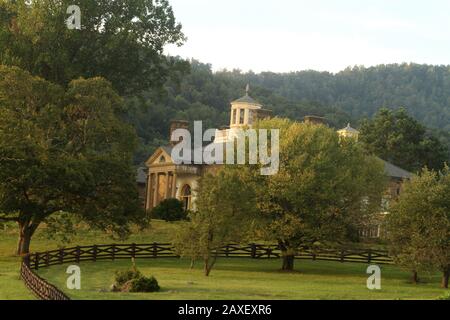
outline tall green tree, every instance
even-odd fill
[[[392,206],[391,211],[387,219],[386,224],[391,247],[391,253],[398,264],[412,271],[413,275],[413,282],[417,282],[419,271],[438,269],[443,273],[442,282],[442,288],[448,288],[450,268],[450,171],[446,168],[441,172],[434,171],[427,169],[423,169],[418,176],[413,177],[411,181],[405,184],[405,188],[397,202]]]
[[[0,221],[16,221],[19,228],[19,238],[17,254],[29,253],[31,238],[39,226],[55,213],[64,212],[80,217],[92,226],[112,231],[121,236],[127,235],[129,223],[141,223],[145,221],[145,216],[140,208],[135,181],[135,173],[131,162],[136,140],[135,131],[119,119],[124,110],[122,100],[114,91],[110,83],[100,78],[73,80],[66,90],[59,86],[48,82],[16,67],[0,66]]]
[[[395,111],[383,108],[370,120],[364,120],[361,125],[360,140],[368,151],[409,171],[418,171],[424,166],[434,169],[441,169],[448,160],[448,150],[436,137],[427,132],[426,128],[408,114],[406,110],[402,108]]]
[[[282,270],[293,270],[295,252],[299,246],[308,246],[321,241],[332,241],[336,242],[357,238],[358,230],[372,214],[380,209],[382,194],[386,187],[383,166],[379,160],[366,156],[360,145],[351,139],[340,140],[335,131],[327,127],[294,122],[277,118],[260,122],[255,128],[280,129],[280,144],[279,148],[280,164],[279,172],[273,176],[261,176],[259,166],[249,166],[244,175],[244,182],[256,190],[256,201],[259,213],[258,236],[269,241],[277,241],[282,251],[283,261]]]
[[[0,64],[17,66],[52,82],[66,86],[73,79],[80,77],[90,78],[100,76],[111,81],[115,89],[122,95],[137,93],[145,89],[159,87],[163,85],[174,62],[163,56],[163,47],[168,44],[181,45],[185,40],[180,24],[176,22],[172,9],[167,0],[41,0],[37,1],[17,0],[0,0]],[[66,25],[68,5],[78,5],[81,10],[81,30],[69,30]]]
[[[253,218],[256,206],[253,190],[245,185],[236,169],[228,167],[220,170],[216,175],[208,174],[201,178],[197,192],[196,211],[190,214],[190,222],[180,230],[175,240],[175,246],[180,255],[190,257],[192,260],[199,259],[203,260],[205,276],[209,275],[217,260],[218,254],[218,249],[230,243],[241,241],[250,229],[250,225]]]

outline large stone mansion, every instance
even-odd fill
[[[147,168],[140,168],[138,172],[138,182],[141,186],[141,195],[146,210],[150,210],[166,199],[177,198],[183,202],[185,209],[195,209],[195,192],[199,178],[208,171],[214,170],[216,166],[197,164],[181,165],[175,164],[171,156],[173,144],[159,147],[148,159],[145,164]],[[224,143],[236,137],[237,128],[250,127],[258,119],[269,117],[271,113],[249,95],[249,90],[247,85],[246,95],[241,98],[231,102],[230,119],[229,127],[216,131],[214,143]],[[384,197],[387,204],[390,199],[398,197],[401,191],[403,181],[410,178],[412,174],[384,160],[386,175],[390,178],[389,189]],[[349,125],[338,132],[339,136],[358,138],[359,132]],[[188,128],[189,123],[185,121],[172,121],[170,128],[170,137],[173,131],[179,128]],[[367,237],[378,237],[380,233],[379,225],[365,231]],[[325,119],[314,116],[306,116],[305,122],[325,124]]]

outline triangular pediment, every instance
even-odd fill
[[[173,164],[173,161],[171,156],[163,147],[159,147],[148,159],[145,163],[147,167],[163,165],[168,165]]]

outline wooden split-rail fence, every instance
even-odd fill
[[[63,292],[40,277],[32,270],[69,263],[77,263],[88,261],[114,260],[135,258],[142,259],[169,258],[179,258],[171,243],[134,244],[118,244],[79,246],[29,254],[22,260],[21,276],[27,287],[39,298],[45,300],[70,300]],[[366,249],[330,248],[309,248],[303,247],[296,251],[295,258],[303,260],[314,260],[348,262],[371,264],[391,264],[392,260],[389,256],[387,251]],[[218,257],[231,258],[277,259],[283,256],[278,245],[252,244],[247,245],[229,244],[216,250]]]

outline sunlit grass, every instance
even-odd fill
[[[367,266],[363,264],[310,261],[296,261],[297,272],[285,273],[279,271],[280,260],[220,259],[209,277],[204,277],[200,263],[193,270],[189,270],[189,261],[181,259],[137,260],[137,267],[146,275],[152,275],[156,277],[162,289],[160,293],[113,293],[108,291],[114,280],[114,272],[132,267],[129,260],[81,263],[81,291],[66,289],[66,265],[39,270],[41,275],[61,288],[74,299],[228,299],[233,300],[250,299],[435,299],[446,292],[439,287],[439,274],[424,278],[425,282],[418,285],[410,284],[409,274],[393,266],[382,266],[382,291],[369,291],[366,286],[367,275],[366,270]]]
[[[33,299],[34,297],[23,284],[19,277],[20,262],[20,258],[14,255],[17,243],[17,229],[13,226],[0,231],[0,300],[17,299]],[[58,240],[49,240],[43,228],[38,230],[31,243],[31,251],[43,251],[55,249],[62,246],[87,245],[97,244],[120,243],[121,241],[115,240],[109,235],[99,231],[90,230],[84,226],[80,226],[76,234],[70,243],[65,243]],[[173,235],[179,224],[180,223],[167,223],[162,221],[154,220],[148,230],[140,231],[136,228],[131,236],[123,242],[127,243],[170,242]]]
[[[348,263],[309,261],[296,261],[297,272],[288,274],[279,272],[280,260],[220,259],[210,277],[204,277],[199,262],[194,270],[189,270],[189,261],[177,259],[156,259],[154,260],[138,260],[137,265],[145,275],[154,275],[158,280],[162,289],[161,293],[141,294],[112,293],[108,290],[113,282],[114,271],[129,268],[131,264],[129,260],[96,262],[92,263],[88,262],[80,264],[82,272],[82,291],[70,291],[65,289],[67,276],[66,271],[67,265],[41,269],[39,272],[42,276],[66,291],[73,299],[434,299],[445,294],[445,291],[439,288],[440,275],[422,275],[423,282],[415,286],[409,282],[410,275],[393,266],[382,266],[382,291],[369,291],[366,287],[366,265]],[[0,299],[33,299],[34,297],[27,289],[19,278],[20,258],[13,256],[17,239],[16,228],[0,231]],[[81,228],[71,243],[62,243],[58,241],[48,240],[41,229],[32,240],[32,251],[45,251],[64,246],[121,243],[108,235],[101,232]],[[151,228],[143,231],[135,230],[132,236],[123,242],[132,243],[170,242],[180,223],[168,223],[153,220]]]

